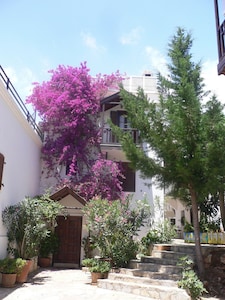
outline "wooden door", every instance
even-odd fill
[[[62,215],[57,218],[58,225],[56,228],[56,234],[58,235],[60,244],[58,252],[54,256],[54,265],[57,266],[79,267],[80,265],[81,242],[82,224],[82,216],[69,216],[65,218]]]

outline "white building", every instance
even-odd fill
[[[0,157],[0,184],[0,212],[2,212],[5,207],[20,202],[26,196],[34,196],[39,194],[40,178],[40,155],[42,143],[40,136],[38,134],[38,127],[33,128],[24,115],[25,112],[30,119],[29,121],[32,121],[31,117],[28,113],[20,100],[18,95],[14,89],[2,68],[0,68]],[[0,216],[0,258],[2,258],[6,255],[7,243],[6,231],[2,224],[1,214]],[[18,102],[16,104],[16,98]]]
[[[54,176],[47,181],[41,173],[41,161],[40,156],[42,144],[41,133],[34,121],[11,84],[4,71],[0,67],[0,177],[0,213],[6,206],[18,203],[26,196],[34,196],[45,190],[43,189],[54,187]],[[134,200],[142,199],[145,197],[152,208],[159,203],[162,209],[164,206],[164,191],[158,188],[150,179],[146,180],[142,179],[139,171],[135,172],[129,166],[129,162],[118,141],[107,124],[107,120],[110,119],[116,124],[125,130],[131,132],[134,139],[138,144],[138,131],[130,127],[126,119],[126,112],[123,110],[119,93],[116,92],[101,100],[101,114],[102,138],[101,149],[107,159],[115,161],[121,162],[124,168],[126,179],[123,183],[124,191],[133,195]],[[61,203],[67,208],[68,214],[67,219],[59,218],[57,230],[63,240],[60,250],[55,259],[55,263],[60,264],[66,264],[70,266],[79,266],[80,262],[83,257],[83,250],[81,246],[82,238],[87,235],[84,224],[83,215],[81,210],[83,205],[85,205],[85,200],[68,188],[64,188],[58,191],[53,190],[52,198]],[[158,100],[157,87],[157,79],[148,72],[143,76],[132,76],[125,79],[123,83],[125,88],[132,93],[136,93],[138,87],[142,87],[149,98],[156,101]],[[6,255],[7,241],[6,232],[0,216],[0,259]],[[155,218],[158,219],[163,216],[164,210],[155,210]],[[59,172],[66,172],[64,166]],[[143,230],[142,235],[147,232]],[[3,185],[1,187],[1,177]]]

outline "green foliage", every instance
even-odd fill
[[[25,266],[26,262],[26,260],[24,260],[21,258],[8,258],[8,257],[0,261],[0,271],[1,273],[10,274],[19,274],[24,266]]]
[[[58,203],[50,199],[48,195],[43,195],[32,198],[27,197],[19,203],[14,205],[9,206],[4,209],[2,213],[2,217],[3,223],[6,227],[7,231],[8,243],[8,251],[17,257],[26,258],[30,258],[38,254],[38,251],[41,241],[48,236],[49,230],[56,226],[56,218],[58,214],[62,211],[62,206]]]
[[[92,252],[94,248],[95,250],[95,244],[94,246],[93,238],[90,236],[86,236],[88,237],[83,237],[82,242],[82,246],[84,250],[84,254],[85,258],[92,258]]]
[[[128,198],[125,200],[121,200],[109,201],[104,199],[94,198],[84,207],[83,211],[86,217],[88,230],[89,230],[92,243],[100,252],[101,257],[110,258],[114,267],[123,267],[127,265],[130,259],[134,258],[136,256],[138,245],[133,238],[144,224],[150,216],[149,206],[147,205],[145,201],[138,201],[134,204],[134,208],[132,209]]]
[[[123,106],[127,113],[127,117],[132,128],[138,129],[140,136],[140,143],[146,147],[136,147],[130,135],[124,133],[120,128],[112,124],[110,125],[114,133],[119,139],[129,161],[134,169],[139,170],[145,178],[155,178],[161,188],[167,188],[187,204],[191,206],[194,226],[195,236],[199,236],[199,204],[204,203],[209,194],[215,194],[215,188],[220,178],[224,190],[224,147],[217,147],[224,144],[224,129],[220,132],[219,127],[224,128],[225,119],[220,108],[218,114],[215,108],[218,108],[216,103],[205,105],[204,98],[209,92],[205,92],[201,69],[201,65],[192,61],[191,49],[193,41],[192,36],[182,28],[178,28],[168,46],[168,76],[158,75],[158,82],[159,100],[155,101],[148,98],[140,88],[135,95],[130,93],[121,86],[120,95],[123,100]],[[198,268],[201,274],[204,275],[204,269],[199,240],[196,240],[196,252]],[[220,119],[219,126],[214,122],[213,118]],[[218,140],[218,145],[214,142]],[[212,171],[212,176],[208,174]]]
[[[106,273],[110,271],[111,267],[110,263],[107,261],[100,260],[96,260],[96,262],[94,265],[93,263],[91,267],[89,267],[90,272],[93,272]]]
[[[207,290],[205,289],[203,284],[196,274],[193,269],[192,270],[194,264],[191,258],[187,256],[183,256],[185,257],[181,257],[178,263],[178,265],[183,267],[182,278],[179,282],[178,280],[178,286],[186,290],[193,300],[198,299],[202,296],[203,293],[207,293]]]
[[[96,260],[98,259],[95,258],[86,258],[82,260],[82,265],[86,267],[90,267],[96,264]]]
[[[49,230],[48,235],[42,240],[41,240],[40,244],[39,253],[40,257],[41,257],[45,258],[49,256],[49,254],[53,254],[58,251],[59,245],[59,240],[57,235],[53,232]]]
[[[201,218],[199,224],[200,232],[215,232],[220,231],[220,219],[219,219],[215,221],[207,221],[207,219],[203,218]],[[194,232],[194,228],[193,225],[185,220],[184,231],[185,232]]]
[[[109,261],[102,260],[97,258],[87,258],[83,260],[82,261],[82,265],[89,268],[90,272],[94,272],[105,273],[109,272],[111,268],[111,265]]]
[[[153,227],[150,230],[141,240],[141,242],[144,247],[144,251],[146,254],[148,250],[148,246],[151,244],[167,243],[169,242],[174,238],[176,237],[176,233],[175,226],[171,225],[169,221],[167,220],[166,219],[163,223],[159,223],[157,224]]]

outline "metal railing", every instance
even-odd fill
[[[19,95],[8,77],[5,72],[1,65],[0,66],[0,77],[4,83],[6,87],[6,88],[13,98],[23,114],[26,118],[28,122],[41,139],[43,142],[43,134],[41,130],[37,124],[34,118],[29,111]]]
[[[102,141],[103,144],[115,144],[120,145],[118,138],[113,134],[111,128],[103,128]],[[129,132],[132,138],[132,139],[135,144],[139,144],[140,140],[139,139],[139,133],[137,129],[128,128],[124,128],[123,131],[128,132]]]

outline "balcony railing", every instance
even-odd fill
[[[220,26],[218,30],[218,49],[219,55],[218,72],[220,74],[225,74],[225,21],[223,21],[223,22]]]
[[[0,65],[0,77],[5,84],[6,88],[13,98],[23,114],[26,118],[28,122],[41,139],[42,141],[43,139],[43,134],[41,130],[37,124],[34,118],[29,111],[20,97],[10,80],[6,74],[3,68]]]
[[[118,138],[113,134],[111,129],[109,128],[105,128],[103,129],[102,140],[102,144],[120,145]],[[139,144],[139,133],[137,129],[125,128],[122,130],[125,132],[129,132],[131,134],[133,141],[135,144]]]
[[[215,15],[216,27],[217,42],[218,54],[219,62],[217,66],[218,70],[218,75],[224,74],[225,76],[225,20],[223,20],[222,24],[220,23],[219,10],[218,0],[214,0]]]

